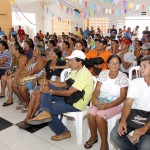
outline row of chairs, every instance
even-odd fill
[[[64,116],[62,121],[63,121],[64,124],[67,125],[67,117],[71,117],[73,118],[75,122],[76,134],[77,140],[77,144],[82,144],[82,139],[83,135],[82,137],[83,132],[82,134],[83,124],[83,119],[87,114],[87,112],[89,108],[89,106],[87,106],[85,110],[80,112],[72,112],[64,113],[63,116]],[[121,114],[119,114],[117,115],[112,118],[108,120],[108,141],[110,149],[116,149],[116,147],[115,147],[110,139],[110,132],[115,125],[117,121],[121,116]],[[135,66],[131,68],[129,72],[129,78],[130,82],[133,78],[138,78],[140,77],[140,66]],[[68,69],[64,69],[62,72],[60,77],[62,82],[66,80],[66,79],[69,75],[71,73],[71,69],[69,67]],[[93,75],[94,87],[95,88],[97,80]],[[135,72],[135,76],[133,77],[133,72]]]

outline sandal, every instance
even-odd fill
[[[23,121],[17,124],[17,126],[21,129],[25,129],[31,127],[31,125],[27,124],[27,123]]]
[[[17,106],[16,109],[17,110],[23,109],[24,107],[24,105],[21,105],[21,104]]]
[[[4,98],[6,96],[4,95],[0,95],[0,98]]]
[[[5,102],[5,104],[4,102],[2,106],[5,107],[6,107],[13,104],[13,102],[8,102],[10,103]]]
[[[22,108],[21,111],[21,113],[27,113],[28,112],[28,108]]]
[[[86,142],[85,142],[84,146],[86,149],[90,149],[93,145],[94,144],[98,142],[98,139],[96,139],[96,140],[92,142],[89,140]]]

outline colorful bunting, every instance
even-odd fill
[[[15,0],[9,0],[13,7],[15,7],[16,12],[18,12],[18,9],[21,14],[30,24],[35,25],[37,24],[33,23],[26,17],[22,11],[18,6]]]
[[[125,0],[123,2],[123,8],[127,8],[128,2]]]
[[[85,6],[87,10],[88,5],[86,0],[85,2]]]
[[[140,5],[135,5],[135,10],[136,12],[140,12]]]
[[[82,5],[82,0],[79,0],[79,4]]]
[[[101,7],[99,4],[99,6],[95,5],[97,4],[89,3],[85,0],[84,1],[83,3],[83,0],[72,0],[72,3],[79,3],[79,5],[84,4],[86,11],[84,12],[79,11],[81,12],[74,11],[74,9],[79,9],[74,7],[76,5],[71,6],[71,5],[66,2],[68,1],[62,0],[55,0],[58,7],[65,12],[73,16],[74,17],[86,19],[93,16],[98,12],[99,13],[101,12],[102,14],[111,15],[116,15],[127,14],[127,13],[129,9],[134,10],[137,12],[144,11],[146,11],[146,7],[148,7],[149,12],[150,10],[150,6],[146,6],[145,4],[137,5],[131,2],[129,4],[127,0],[123,0],[122,3],[123,8],[122,9],[118,9]],[[121,0],[98,0],[99,2],[104,3],[110,3],[116,5],[118,5],[120,1]],[[49,8],[46,8],[46,13],[51,10]],[[53,18],[54,15],[54,12],[50,14]],[[113,5],[112,7],[114,7]]]
[[[128,8],[129,9],[133,9],[134,7],[134,3],[129,3]]]
[[[118,4],[120,0],[114,0],[114,4],[117,5],[118,5]]]
[[[146,11],[146,5],[144,4],[141,5],[142,12]]]

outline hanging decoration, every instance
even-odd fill
[[[117,6],[120,0],[114,0],[114,4]]]
[[[142,4],[141,7],[142,12],[145,12],[146,10],[146,5],[144,4]]]
[[[71,0],[71,2],[75,4],[72,4],[68,3],[68,1],[64,0],[55,0],[57,6],[66,13],[69,14],[74,17],[79,18],[87,19],[90,17],[94,16],[99,13],[99,14],[108,15],[126,15],[128,12],[128,10],[138,12],[146,10],[146,6],[150,12],[150,5],[149,7],[144,4],[138,5],[137,5],[132,2],[128,2],[128,0],[123,0],[122,3],[122,8],[118,8],[119,5],[118,4],[122,2],[119,0],[96,0],[100,3],[100,5],[95,4],[93,3],[89,3],[88,0]],[[57,13],[54,13],[51,9],[46,6],[44,6],[45,4],[41,1],[45,1],[44,0],[40,0],[43,7],[43,8],[46,7],[46,13],[49,13],[51,10],[51,14],[50,12],[52,18],[56,17],[60,19],[57,20],[63,20],[61,17],[57,16]],[[86,9],[83,9],[86,11],[81,11],[75,7],[77,3]],[[112,8],[110,8],[104,7],[103,3],[108,3],[112,4]],[[101,6],[101,2],[102,4]]]
[[[129,9],[133,9],[134,7],[134,3],[129,3],[128,8]]]
[[[140,12],[140,5],[135,5],[135,10],[136,12]]]
[[[33,23],[26,17],[17,4],[15,0],[9,0],[11,4],[15,9],[16,13],[18,13],[18,9],[21,14],[30,24],[35,25],[37,24]]]

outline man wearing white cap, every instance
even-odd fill
[[[61,82],[51,81],[45,80],[42,84],[41,92],[42,91],[43,92],[40,107],[39,114],[34,118],[29,120],[28,123],[30,124],[37,125],[45,122],[49,122],[49,125],[51,129],[55,132],[55,135],[51,137],[52,140],[56,140],[57,141],[72,137],[71,136],[71,134],[58,117],[60,114],[68,112],[75,112],[84,110],[88,104],[91,98],[93,91],[93,79],[92,75],[88,69],[84,66],[85,60],[85,55],[82,51],[78,50],[74,50],[70,57],[68,55],[69,62],[72,70],[71,74],[69,78],[66,82]],[[59,90],[55,88],[56,87],[62,88],[66,88],[68,89]],[[55,87],[50,86],[47,84],[51,84]]]
[[[137,59],[137,64],[139,67],[141,58],[145,56],[150,55],[150,43],[146,43],[144,44],[143,44],[141,48],[142,50],[141,49],[141,54]]]

